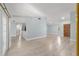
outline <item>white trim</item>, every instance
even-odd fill
[[[25,40],[36,40],[34,39],[44,38],[48,36],[46,35],[41,36],[32,38],[25,38]]]

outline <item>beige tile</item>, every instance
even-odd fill
[[[16,40],[12,41],[12,47],[7,51],[6,56],[75,56],[76,54],[76,45],[74,41],[70,41],[70,39],[69,38],[65,38],[54,35],[48,35],[48,37],[39,39],[31,40],[29,41],[25,40],[22,38],[20,42],[18,39],[14,38],[11,38]]]

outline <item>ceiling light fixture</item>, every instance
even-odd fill
[[[64,18],[66,17],[61,17],[62,20],[66,19]]]

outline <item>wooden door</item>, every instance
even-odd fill
[[[70,37],[70,24],[64,24],[64,37]]]

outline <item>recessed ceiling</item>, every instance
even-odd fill
[[[26,3],[9,3],[11,4],[7,3],[9,4],[5,4],[10,12],[13,14],[11,15],[18,16],[46,16],[48,19],[49,20],[53,21],[51,20],[57,20],[61,19],[61,17],[69,18],[71,12],[74,11],[75,11],[75,5],[77,4],[71,3],[28,3],[30,4]]]

